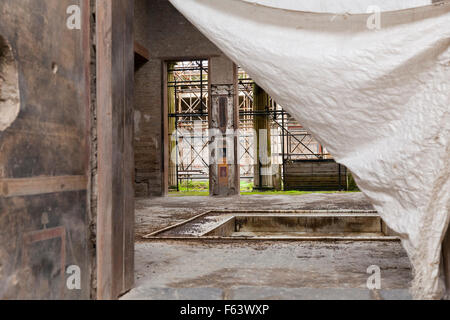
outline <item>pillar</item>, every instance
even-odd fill
[[[177,179],[177,175],[176,150],[177,146],[175,130],[176,130],[176,117],[169,117],[168,130],[169,140],[168,138],[169,150],[169,163],[168,170],[169,168],[168,179],[168,185],[169,189],[176,189],[178,183]],[[168,95],[167,99],[168,107],[168,111],[169,115],[176,113],[176,104],[175,87],[168,87],[167,90]],[[174,73],[170,71],[175,67],[175,63],[168,63],[167,67],[168,71],[168,82],[172,82],[175,80]]]
[[[209,97],[210,101],[209,114],[210,164],[209,162],[210,184],[210,196],[230,196],[240,194],[240,169],[238,155],[238,126],[239,128],[238,111],[237,66],[225,56],[219,56],[210,58],[210,92]]]
[[[270,103],[270,97],[264,90],[255,83],[253,93],[254,100],[253,101],[253,108],[255,112],[254,121],[255,137],[254,141],[255,145],[255,153],[254,160],[255,158],[254,173],[254,188],[260,190],[269,190],[273,189],[273,183],[272,162],[271,158],[272,154],[271,145],[271,135],[270,118],[266,111],[267,111]]]
[[[134,62],[134,34],[133,30],[134,10],[134,2],[127,0],[96,0],[97,42],[97,85],[98,177],[97,255],[97,299],[115,299],[133,287],[134,283],[134,184],[133,122]]]

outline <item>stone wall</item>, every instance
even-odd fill
[[[165,62],[177,60],[204,59],[222,55],[221,51],[207,39],[189,22],[166,0],[135,0],[135,40],[149,50],[151,59],[136,72],[135,79],[135,148],[136,196],[159,196],[164,195],[167,189],[164,162],[164,152],[168,150],[164,148],[164,125],[167,121],[164,111],[164,102]]]

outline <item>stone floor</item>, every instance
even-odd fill
[[[122,299],[181,299],[185,300],[226,299],[409,299],[408,287],[411,280],[411,269],[408,258],[400,243],[395,241],[379,242],[351,242],[347,241],[329,242],[293,241],[183,241],[157,240],[145,241],[139,236],[182,221],[205,211],[215,209],[281,209],[285,210],[300,209],[373,209],[361,193],[344,193],[340,194],[313,194],[297,196],[264,196],[260,195],[213,199],[205,197],[139,199],[136,204],[137,212],[136,221],[138,233],[136,248],[136,287]],[[372,291],[367,289],[367,268],[373,264],[381,268],[381,291]]]
[[[206,211],[215,209],[224,210],[233,210],[237,209],[242,210],[248,209],[257,210],[326,210],[350,209],[361,210],[373,210],[372,206],[362,193],[331,193],[323,194],[317,193],[301,195],[253,195],[227,198],[195,197],[173,197],[142,199],[136,199],[136,236],[139,241],[142,236],[186,220]]]

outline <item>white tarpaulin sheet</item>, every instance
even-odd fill
[[[255,3],[280,8],[306,12],[331,13],[350,13],[354,14],[367,13],[368,8],[375,5],[382,11],[387,11],[398,10],[422,6],[431,4],[431,0],[305,0],[243,0],[251,3]]]
[[[400,235],[414,267],[413,293],[415,298],[441,298],[443,285],[439,278],[441,243],[449,222],[450,206],[450,3],[382,13],[378,16],[371,14],[359,14],[311,13],[275,8],[239,0],[170,0],[192,23],[236,63],[243,67],[257,83],[317,138],[332,153],[336,160],[351,170],[360,188],[370,199],[388,226]],[[325,1],[305,0],[303,4],[314,12],[314,2],[321,5],[316,11],[328,12]],[[356,12],[364,8],[359,5]],[[353,11],[350,6],[345,12]]]

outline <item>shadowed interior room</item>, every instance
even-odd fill
[[[403,1],[171,0],[0,0],[0,300],[375,300],[448,299],[450,291],[450,240],[448,230],[450,218],[450,1],[417,0]]]

